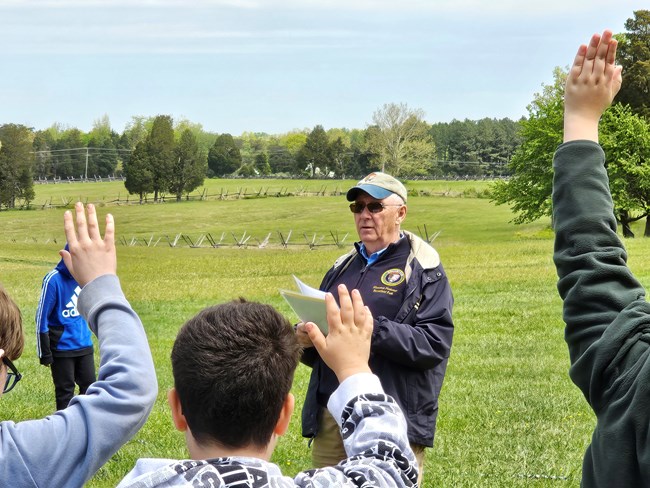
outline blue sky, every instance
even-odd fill
[[[208,131],[238,135],[247,130],[277,134],[321,124],[326,128],[366,128],[374,111],[386,103],[406,103],[410,107],[423,110],[429,123],[488,117],[516,119],[527,114],[526,107],[544,83],[551,83],[553,67],[569,65],[579,44],[587,41],[592,33],[607,28],[620,33],[635,10],[649,8],[640,0],[552,0],[538,1],[514,0],[135,0],[0,0],[0,123],[20,123],[42,130],[56,122],[88,132],[98,118],[107,115],[113,128],[121,133],[132,117],[167,114],[201,124]]]

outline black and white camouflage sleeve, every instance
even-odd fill
[[[330,398],[328,408],[341,425],[341,432],[348,458],[336,466],[312,470],[301,473],[295,478],[296,485],[302,487],[329,487],[333,486],[350,487],[409,487],[416,486],[418,475],[417,462],[408,442],[406,421],[402,412],[396,402],[390,396],[385,394],[377,377],[368,373],[353,376],[344,381]]]

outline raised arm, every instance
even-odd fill
[[[617,234],[613,203],[609,189],[604,153],[597,143],[599,118],[620,87],[620,68],[615,66],[616,41],[611,38],[611,32],[605,31],[602,36],[594,35],[589,45],[580,47],[567,81],[565,100],[565,143],[558,148],[554,157],[553,208],[553,224],[556,233],[554,259],[559,277],[558,290],[563,301],[563,317],[566,324],[565,335],[571,358],[570,377],[582,391],[596,415],[597,423],[583,463],[582,487],[632,486],[650,486],[650,445],[648,441],[648,428],[650,424],[649,355],[650,305],[645,299],[645,291],[627,266],[627,254]]]
[[[0,469],[14,486],[82,486],[126,442],[138,431],[148,417],[157,395],[157,385],[154,366],[144,330],[138,317],[124,297],[115,271],[116,265],[113,218],[107,215],[105,237],[101,238],[94,206],[88,205],[88,218],[80,202],[76,206],[77,231],[75,232],[71,212],[65,212],[64,224],[70,251],[60,253],[76,280],[83,286],[77,307],[98,337],[100,356],[98,380],[90,386],[85,395],[74,396],[68,407],[44,419],[17,423],[4,422],[0,425],[3,448]]]

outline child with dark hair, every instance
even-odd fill
[[[278,438],[287,431],[294,406],[294,398],[290,391],[294,374],[302,352],[290,323],[271,306],[240,300],[205,309],[183,326],[176,339],[171,356],[175,387],[169,391],[168,398],[175,427],[185,433],[190,459],[177,461],[166,459],[141,459],[118,487],[212,486],[216,488],[337,486],[410,487],[417,483],[417,463],[408,441],[404,416],[395,401],[384,393],[378,378],[371,373],[368,364],[373,318],[356,289],[350,295],[343,284],[338,289],[341,305],[339,309],[331,293],[326,298],[329,333],[326,338],[314,324],[308,323],[305,328],[321,356],[337,375],[340,385],[328,402],[329,410],[338,421],[349,457],[336,466],[302,472],[293,479],[282,475],[278,466],[269,462]]]

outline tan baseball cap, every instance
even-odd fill
[[[357,185],[349,189],[346,196],[348,201],[354,201],[360,190],[379,200],[386,198],[392,194],[398,195],[406,204],[407,198],[407,191],[404,185],[394,177],[382,172],[373,172],[368,175],[358,182]]]

